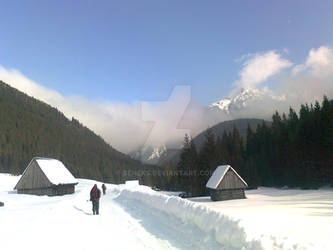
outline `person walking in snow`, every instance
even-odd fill
[[[91,190],[90,193],[90,201],[92,201],[92,208],[94,216],[96,213],[98,216],[99,212],[99,205],[100,193],[101,193],[97,186],[97,184],[95,184]]]
[[[104,183],[103,182],[102,187],[103,195],[107,194],[106,193],[106,187]]]

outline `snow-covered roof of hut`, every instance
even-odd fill
[[[230,165],[224,165],[222,166],[218,166],[208,181],[206,185],[207,188],[216,189],[230,168],[233,172],[234,172],[245,185],[246,186],[248,185]]]
[[[70,184],[77,183],[77,181],[67,168],[66,168],[62,162],[56,159],[42,158],[37,158],[36,160],[39,166],[50,182],[55,185],[64,184]]]
[[[46,187],[50,185],[69,184],[76,184],[79,182],[75,178],[70,172],[64,165],[61,161],[54,159],[48,158],[36,157],[32,159],[19,180],[14,189],[30,189],[35,188]],[[42,174],[42,175],[38,174],[38,169],[36,173],[36,166]]]

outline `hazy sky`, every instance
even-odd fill
[[[12,1],[0,0],[0,79],[24,92],[48,103],[62,111],[69,118],[76,117],[85,125],[104,137],[111,145],[124,152],[130,152],[143,144],[160,145],[170,141],[180,141],[184,133],[188,131],[195,133],[226,118],[221,117],[210,123],[201,108],[236,93],[239,88],[255,88],[273,95],[283,102],[283,107],[274,106],[270,103],[260,103],[261,108],[268,108],[261,114],[271,114],[277,109],[285,109],[290,106],[321,99],[324,94],[333,99],[333,1],[309,0],[261,0],[200,1],[196,0],[144,0],[122,1],[102,0]],[[258,118],[249,113],[247,118]]]
[[[274,50],[293,63],[303,63],[310,49],[333,45],[333,1],[310,1],[304,0],[282,1],[244,1],[208,1],[182,0],[168,1],[164,0],[116,1],[109,0],[87,1],[66,0],[50,1],[41,0],[13,1],[0,1],[0,65],[8,69],[15,68],[29,78],[66,96],[81,95],[94,100],[108,100],[130,103],[137,101],[155,101],[167,99],[175,85],[187,84],[192,86],[192,95],[199,102],[205,105],[225,97],[229,94],[242,66],[241,58],[245,55]]]

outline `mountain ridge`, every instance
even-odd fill
[[[230,120],[235,119],[253,117],[253,118],[269,120],[272,114],[276,110],[281,110],[281,106],[284,110],[287,107],[285,102],[287,96],[283,95],[280,96],[272,94],[269,90],[261,90],[254,88],[249,88],[247,89],[241,88],[230,97],[222,99],[207,106],[209,110],[216,113],[220,115],[226,115]]]
[[[130,177],[122,175],[125,170],[142,170],[149,167],[116,150],[99,136],[75,119],[69,120],[58,110],[50,105],[38,100],[23,93],[1,81],[0,82],[0,171],[17,175],[22,173],[25,168],[32,158],[36,156],[40,156],[52,158],[56,158],[62,161],[76,177],[85,178],[94,178],[98,180],[118,183]]]
[[[219,123],[203,131],[194,137],[192,140],[198,151],[201,149],[205,141],[205,137],[208,129],[210,129],[215,137],[215,138],[222,137],[224,132],[228,133],[232,133],[233,129],[236,128],[243,139],[246,140],[248,125],[254,132],[258,125],[264,123],[269,126],[272,122],[261,119],[251,118],[249,119],[243,118],[239,119],[231,120]],[[168,149],[164,155],[163,154],[159,161],[157,165],[161,165],[166,162],[177,163],[182,149]]]
[[[213,117],[215,123],[212,128],[223,122],[227,123],[221,126],[227,126],[226,124],[231,123],[228,121],[236,121],[236,123],[242,123],[240,119],[246,119],[252,124],[251,118],[256,126],[259,124],[254,120],[257,119],[261,121],[265,120],[268,124],[268,117],[271,117],[273,112],[267,111],[266,103],[277,107],[284,100],[284,96],[275,96],[268,91],[251,88],[246,89],[242,88],[229,97],[220,100],[205,107],[205,113],[208,118]],[[166,145],[161,145],[158,147],[150,147],[142,148],[138,151],[130,153],[131,157],[146,163],[159,164],[167,159],[171,158],[178,154],[176,149]],[[246,136],[247,125],[243,126],[237,125],[236,126],[242,136]],[[198,141],[197,137],[201,138],[205,130],[194,136],[194,142]],[[226,132],[231,132],[233,125],[230,125]],[[179,142],[179,149],[181,146],[183,137]],[[255,131],[255,127],[250,124],[251,128]],[[221,119],[225,121],[217,122]],[[221,132],[218,136],[222,136]]]

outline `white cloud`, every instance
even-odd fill
[[[296,65],[293,67],[291,75],[281,83],[281,91],[289,94],[294,96],[298,101],[298,103],[308,103],[313,102],[316,100],[321,101],[324,94],[330,98],[333,98],[333,49],[326,46],[322,46],[316,49],[314,48],[310,49],[308,56],[303,64]]]
[[[315,77],[321,78],[325,78],[332,74],[333,70],[333,51],[330,47],[323,46],[316,49],[311,49],[305,63],[304,64],[296,65],[293,69],[293,74],[294,76],[300,74],[310,74],[314,76]]]
[[[316,68],[317,67],[325,67],[329,66],[331,69],[333,62],[333,50],[330,48],[323,46],[317,49],[311,49],[309,53],[309,55],[306,62],[306,65]]]
[[[271,114],[277,110],[281,113],[288,112],[290,106],[297,111],[302,103],[314,103],[316,100],[320,102],[324,95],[333,98],[333,49],[324,45],[322,47],[310,49],[307,58],[305,58],[304,63],[292,66],[293,64],[287,60],[281,58],[281,56],[274,51],[252,55],[246,55],[246,60],[239,74],[240,79],[236,82],[235,87],[231,92],[229,96],[234,96],[239,93],[239,88],[250,89],[256,89],[266,96],[259,102],[253,102],[251,107],[247,107],[247,110],[242,110],[238,115],[242,117],[258,117],[270,119]],[[265,85],[271,76],[279,74],[279,77],[274,79],[274,90],[270,89]],[[290,67],[291,70],[282,71]],[[239,118],[237,115],[232,118]]]
[[[272,76],[279,73],[281,70],[291,66],[293,64],[287,60],[282,58],[279,54],[274,51],[270,51],[265,53],[258,53],[252,56],[243,63],[243,69],[239,72],[240,80],[235,84],[239,87],[247,89],[250,88],[255,88]]]

